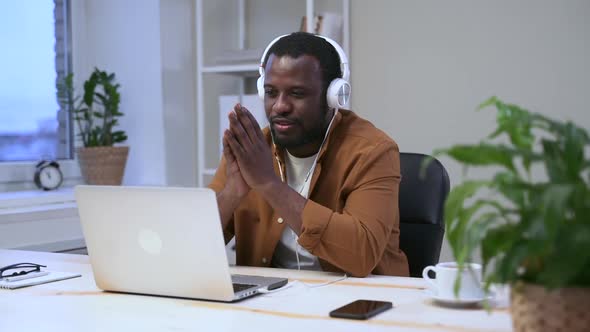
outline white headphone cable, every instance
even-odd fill
[[[304,189],[310,178],[310,176],[313,172],[317,164],[317,161],[320,154],[323,146],[326,140],[331,127],[337,113],[337,109],[334,109],[334,113],[330,122],[326,130],[325,135],[316,155],[313,163],[309,170],[301,187],[298,192],[299,194],[303,196],[302,193]],[[299,254],[299,250],[300,246],[297,240],[297,235],[293,231],[293,237],[295,244],[295,250],[298,270],[301,270]],[[308,191],[304,197],[306,200],[309,196],[309,188]],[[279,163],[279,169],[281,169],[281,165]]]
[[[313,162],[310,168],[307,173],[304,181],[298,192],[302,196],[302,192],[309,180],[311,175],[313,172],[317,163],[320,153],[326,140],[338,111],[337,109],[333,109],[334,112],[330,122],[326,130],[324,137]],[[293,231],[293,239],[295,243],[295,250],[298,270],[301,270],[299,254],[299,248],[300,246],[297,240],[297,236]],[[287,180],[282,169],[282,164],[280,160],[275,153],[275,158],[277,162],[282,183],[287,181]],[[270,129],[271,138],[273,145],[276,150],[276,145],[274,140],[274,136],[272,133],[272,129]],[[309,195],[309,190],[305,197],[307,199]]]

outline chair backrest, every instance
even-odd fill
[[[425,266],[438,264],[445,229],[443,217],[443,208],[450,189],[449,176],[443,165],[438,160],[433,159],[425,171],[424,177],[420,177],[421,166],[424,159],[432,157],[424,154],[412,153],[400,153],[401,177],[399,192],[400,236],[400,247],[404,252],[408,259],[411,277],[421,277]]]

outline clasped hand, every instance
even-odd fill
[[[223,141],[223,152],[227,162],[226,174],[228,183],[237,195],[244,196],[251,188],[258,191],[263,190],[278,179],[274,172],[272,160],[272,152],[266,141],[258,123],[251,113],[245,108],[238,103],[234,107],[234,111],[229,114],[229,128],[224,132]]]

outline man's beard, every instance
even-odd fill
[[[270,128],[273,138],[274,143],[279,147],[285,149],[295,148],[301,146],[317,141],[323,140],[328,123],[328,119],[326,119],[326,112],[320,118],[317,125],[313,127],[303,131],[301,135],[286,137],[277,136],[277,135],[272,125],[272,119],[270,120],[271,124]],[[297,120],[292,120],[295,124],[302,128],[301,123]]]

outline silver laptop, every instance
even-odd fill
[[[287,279],[255,276],[230,276],[215,192],[204,188],[138,187],[112,186],[76,186],[75,193],[81,223],[96,284],[101,290],[231,302],[257,294],[261,288],[271,289],[280,287],[287,283]]]

